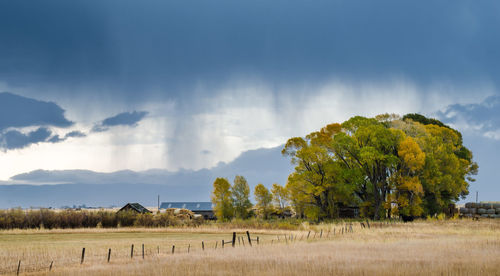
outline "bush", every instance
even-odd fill
[[[158,227],[181,226],[196,226],[201,225],[204,221],[201,216],[195,216],[193,212],[185,209],[168,210],[168,212],[155,214],[148,213],[142,214],[138,214],[132,211],[116,212],[102,210],[98,211],[74,210],[68,210],[56,211],[48,209],[33,210],[12,209],[8,210],[0,210],[0,229],[13,229],[17,228],[22,229],[44,228],[48,229],[59,228],[91,228],[100,227],[109,228],[121,226],[126,227],[136,226],[141,227]]]

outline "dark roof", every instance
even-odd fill
[[[151,211],[150,211],[141,205],[142,204],[136,203],[128,203],[118,211],[121,211],[128,208],[134,209],[136,211],[140,213],[151,213]]]
[[[211,202],[162,202],[160,206],[160,209],[176,208],[183,209],[187,209],[193,211],[211,211],[213,210],[213,206]]]

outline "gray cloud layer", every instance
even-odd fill
[[[37,143],[46,141],[51,135],[51,131],[46,128],[38,128],[37,130],[29,132],[30,133],[25,134],[16,130],[8,131],[0,135],[0,148],[7,149],[18,149],[23,148],[31,144],[35,144]]]
[[[500,140],[500,96],[495,95],[487,98],[482,103],[476,104],[465,104],[467,105],[457,104],[451,105],[442,112],[441,111],[438,116],[442,117],[445,122],[455,125],[459,128],[461,128],[466,131],[472,131],[494,139]]]
[[[5,129],[11,127],[20,127],[39,126],[44,125],[49,126],[66,127],[70,126],[74,123],[65,118],[64,113],[65,111],[55,103],[40,101],[5,92],[0,93],[0,132]]]
[[[113,1],[53,1],[43,3],[1,2],[0,7],[0,61],[0,73],[7,84],[17,85],[29,83],[40,84],[55,83],[72,86],[86,86],[86,93],[99,96],[101,92],[93,87],[111,87],[117,99],[133,101],[155,98],[180,98],[187,93],[191,93],[199,80],[214,86],[232,76],[257,76],[276,83],[320,82],[331,77],[357,80],[362,79],[369,80],[399,76],[407,77],[425,85],[438,80],[461,82],[487,80],[498,84],[500,52],[500,41],[496,26],[500,26],[500,3],[495,1],[455,1],[451,2],[423,1],[414,2],[393,0],[372,2],[342,1],[243,1],[149,1],[145,3],[133,1],[120,1],[120,6]],[[49,93],[73,94],[72,89],[68,90]]]
[[[138,112],[134,111],[132,112],[126,112],[120,113],[116,115],[105,119],[100,123],[95,125],[92,130],[96,132],[100,132],[107,131],[109,127],[118,126],[132,126],[132,127],[136,126],[138,122],[142,120],[149,112],[143,111]]]

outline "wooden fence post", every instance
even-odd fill
[[[203,252],[205,248],[204,244],[204,241],[202,241],[202,248]]]
[[[145,252],[144,251],[144,244],[142,244],[142,258],[144,259]]]
[[[232,245],[232,247],[235,247],[236,239],[236,232],[233,232]]]
[[[246,231],[247,236],[248,238],[248,242],[251,247],[252,245],[251,239],[249,231]]]
[[[221,246],[222,244],[221,248],[224,248],[224,240],[222,240]]]
[[[172,248],[172,254],[174,254],[175,250],[175,245],[173,245]]]
[[[85,248],[83,248],[82,251],[81,260],[81,264],[83,264],[84,260],[85,252]]]
[[[190,253],[190,244],[188,244],[188,253]]]
[[[109,263],[110,262],[111,252],[111,248],[109,248],[108,251],[107,262]]]
[[[369,229],[370,229],[370,225],[368,220],[366,220],[366,221],[368,228]]]
[[[215,249],[217,249],[218,242],[216,240]]]
[[[257,241],[256,239],[257,242],[257,246],[259,243],[259,237],[257,235]]]
[[[320,238],[322,238],[322,236],[323,230],[321,228],[320,234]]]
[[[19,260],[18,264],[17,271],[16,275],[19,275],[20,269],[21,260]]]
[[[49,267],[49,271],[51,271],[53,265],[53,261],[52,260]]]
[[[311,232],[312,231],[309,231],[307,237],[308,240]]]

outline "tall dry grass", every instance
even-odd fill
[[[309,230],[295,231],[250,231],[260,237],[261,243],[250,248],[247,242],[245,247],[241,244],[232,249],[228,244],[222,251],[219,240],[231,238],[230,232],[211,228],[199,228],[187,233],[186,229],[176,230],[144,229],[140,231],[128,232],[122,229],[85,231],[81,230],[36,232],[32,230],[4,232],[0,235],[0,269],[5,273],[17,269],[17,260],[22,259],[21,272],[29,274],[48,274],[49,261],[54,260],[54,267],[50,274],[59,275],[255,275],[418,275],[426,274],[438,275],[498,275],[500,271],[500,220],[422,221],[404,224],[371,224],[371,228],[361,228],[359,223],[353,225],[354,233],[339,234],[340,224],[327,224],[315,226],[316,235],[306,239]],[[82,246],[87,250],[84,265],[79,264]],[[107,248],[113,249],[111,263],[106,263]],[[130,245],[133,241],[136,249],[134,259],[130,259]],[[141,255],[141,243],[146,245],[146,255],[143,261]],[[206,251],[201,250],[201,240],[206,241]],[[176,244],[176,254],[171,254],[171,244]],[[290,241],[290,235],[296,236],[295,242]],[[187,253],[187,245],[191,244],[190,254]],[[320,240],[319,233],[322,229],[324,234]],[[213,249],[217,240],[219,248]],[[158,244],[162,252],[157,253]]]

